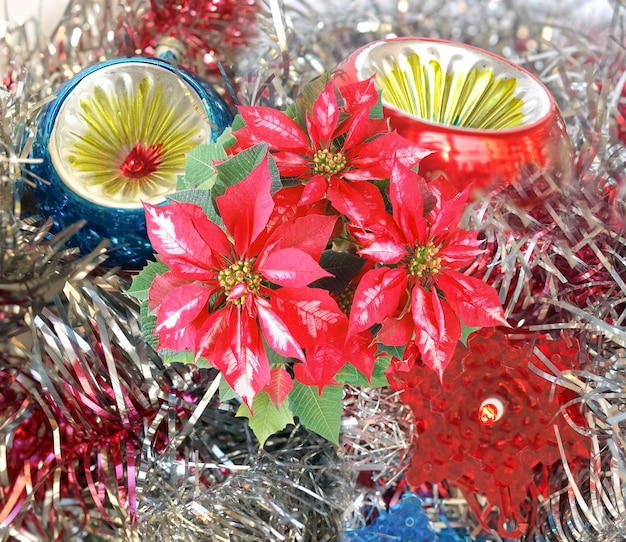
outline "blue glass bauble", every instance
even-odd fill
[[[157,58],[122,58],[108,61],[88,68],[64,84],[58,91],[55,99],[44,107],[38,119],[36,136],[31,153],[31,158],[41,158],[43,162],[31,165],[32,172],[42,180],[32,192],[34,204],[39,214],[53,217],[58,231],[82,219],[87,223],[71,241],[85,254],[92,250],[104,239],[109,239],[111,247],[107,265],[118,265],[130,269],[141,267],[153,252],[147,236],[143,202],[155,204],[163,203],[167,194],[175,190],[177,177],[185,172],[185,154],[200,144],[214,141],[232,121],[232,112],[214,89],[191,72]]]

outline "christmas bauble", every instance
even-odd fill
[[[40,214],[53,217],[59,230],[82,219],[88,221],[73,240],[85,254],[105,239],[110,239],[111,249],[107,264],[134,268],[143,265],[153,252],[147,237],[142,202],[163,203],[167,194],[175,189],[178,176],[185,171],[185,155],[197,145],[215,140],[232,120],[232,113],[215,90],[192,73],[159,58],[120,58],[102,63],[84,70],[59,89],[54,100],[43,109],[38,120],[36,137],[30,156],[43,159],[31,169],[42,181],[33,192],[34,205]]]
[[[347,58],[333,73],[338,84],[366,79],[374,75],[382,97],[383,109],[391,124],[400,134],[434,152],[420,162],[420,173],[428,178],[443,174],[460,190],[469,185],[479,188],[490,188],[541,173],[549,176],[551,181],[561,182],[570,178],[572,170],[572,147],[564,123],[553,98],[541,82],[528,72],[505,59],[472,46],[439,40],[407,37],[381,40],[362,47]]]

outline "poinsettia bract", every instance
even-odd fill
[[[179,351],[187,349],[195,352],[196,358],[204,357],[221,372],[230,385],[250,407],[256,394],[271,383],[271,374],[265,344],[282,356],[306,362],[302,329],[296,325],[301,314],[293,304],[276,303],[284,298],[297,296],[300,303],[309,306],[308,323],[314,326],[321,317],[313,308],[322,299],[332,300],[328,292],[306,286],[328,274],[318,263],[320,253],[325,248],[337,217],[312,214],[270,229],[266,226],[275,206],[270,191],[271,180],[267,156],[248,177],[227,189],[215,202],[225,227],[223,232],[196,204],[173,202],[165,206],[145,205],[149,238],[161,261],[169,267],[169,271],[156,277],[149,292],[150,307],[157,312],[156,332],[159,339],[158,347]],[[292,245],[291,240],[303,228],[310,233],[303,248]],[[284,399],[284,392],[275,392],[272,400]],[[338,307],[334,311],[343,316]]]
[[[379,264],[363,275],[356,289],[351,309],[349,334],[359,333],[377,324],[383,324],[377,335],[378,341],[389,346],[415,345],[425,363],[442,376],[462,335],[462,323],[469,327],[507,325],[499,298],[495,290],[482,281],[458,271],[468,266],[481,251],[476,231],[468,231],[458,228],[468,199],[468,190],[451,197],[435,183],[428,187],[434,197],[433,209],[424,209],[425,184],[418,175],[401,164],[396,162],[391,173],[389,197],[392,207],[392,216],[387,211],[381,194],[371,189],[364,198],[362,191],[352,197],[349,193],[338,206],[351,220],[351,232],[361,244],[360,253]],[[407,348],[405,363],[413,356],[413,348]]]
[[[269,107],[255,106],[242,106],[238,110],[246,126],[234,132],[240,150],[263,141],[268,144],[282,177],[298,179],[307,184],[300,198],[300,204],[308,204],[326,197],[333,202],[341,185],[348,181],[368,181],[388,178],[393,162],[397,160],[409,167],[414,167],[430,152],[389,130],[387,122],[382,119],[371,119],[371,111],[378,103],[378,93],[374,85],[374,78],[350,84],[337,90],[331,80],[319,95],[306,115],[305,126],[301,126],[285,113]]]

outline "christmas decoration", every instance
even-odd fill
[[[422,509],[421,500],[416,494],[407,493],[402,496],[401,503],[392,506],[388,514],[384,510],[371,527],[350,531],[345,534],[345,540],[349,542],[374,542],[385,536],[391,536],[404,540],[414,540],[418,542],[433,542],[439,539],[435,534],[427,515]]]
[[[103,248],[84,258],[61,246],[78,231],[78,224],[52,235],[39,217],[20,218],[20,204],[30,212],[30,189],[14,191],[14,181],[33,182],[28,161],[32,120],[63,81],[102,59],[145,53],[175,26],[178,32],[195,32],[200,41],[184,38],[190,67],[207,70],[222,95],[227,85],[217,80],[213,60],[219,60],[241,108],[267,106],[284,129],[288,122],[278,112],[297,122],[296,174],[290,179],[273,166],[286,154],[273,126],[237,150],[229,135],[188,152],[172,204],[198,205],[212,221],[219,219],[217,201],[267,159],[274,212],[267,225],[275,230],[297,220],[334,216],[346,190],[352,196],[373,180],[394,223],[389,189],[391,141],[376,103],[369,110],[371,132],[360,138],[365,122],[355,122],[345,104],[353,99],[335,78],[338,122],[323,122],[311,112],[328,81],[308,84],[368,43],[397,36],[421,36],[475,46],[521,66],[546,86],[561,110],[574,148],[574,170],[570,177],[531,165],[519,168],[512,183],[501,184],[467,204],[455,228],[481,242],[482,253],[462,272],[496,288],[510,328],[498,330],[509,338],[522,330],[535,340],[527,381],[534,384],[521,402],[529,406],[548,389],[553,423],[538,428],[536,443],[551,439],[537,450],[528,445],[533,471],[520,468],[511,490],[500,482],[496,486],[522,500],[515,506],[495,491],[485,500],[487,475],[508,467],[494,454],[472,461],[490,467],[475,479],[471,467],[446,482],[415,488],[431,521],[420,534],[455,535],[466,541],[502,540],[495,530],[528,541],[621,540],[624,536],[624,403],[623,164],[623,6],[618,2],[512,2],[477,0],[356,0],[348,5],[260,0],[254,7],[256,40],[218,49],[192,28],[194,3],[180,3],[180,19],[172,15],[172,2],[73,0],[49,42],[32,21],[0,24],[2,79],[2,173],[13,181],[3,193],[12,206],[3,216],[7,242],[2,273],[2,318],[1,376],[5,391],[0,410],[16,423],[1,425],[3,465],[0,538],[43,539],[319,540],[341,538],[341,529],[376,529],[376,515],[394,514],[408,488],[403,474],[425,454],[423,419],[442,415],[439,410],[414,412],[386,384],[387,373],[412,366],[432,379],[431,392],[458,381],[454,359],[440,378],[415,355],[395,345],[373,346],[379,327],[359,331],[343,359],[357,359],[367,376],[351,364],[308,365],[271,354],[276,384],[254,396],[251,413],[202,357],[194,363],[191,352],[152,351],[138,333],[138,319],[152,346],[158,310],[149,312],[148,286],[168,269],[158,262],[131,289],[143,304],[140,317],[135,304],[120,293],[126,275],[97,270]],[[356,253],[365,247],[344,236],[360,230],[354,219],[345,231],[336,220],[333,249],[321,252],[318,264],[330,274],[306,288],[326,290],[342,312],[353,304],[355,289],[378,265]],[[507,397],[488,391],[472,406],[477,435],[499,431],[512,413]],[[45,457],[34,466],[13,460],[49,450],[52,433],[55,462],[92,475],[93,484],[75,476],[76,484]],[[386,144],[368,149],[386,170],[367,179],[348,178],[349,172],[374,171],[354,159],[368,148],[368,134]],[[298,206],[319,153],[322,196]],[[149,405],[140,415],[124,417],[104,397],[108,393],[129,404]],[[490,331],[465,328],[457,350],[468,357],[475,341]],[[339,448],[301,427],[289,429],[298,420],[340,442]],[[112,435],[126,435],[135,453],[118,453]],[[575,369],[557,363],[555,351],[575,354]],[[519,363],[493,370],[510,383]],[[421,189],[425,211],[432,212],[438,199]],[[163,6],[162,30],[153,30],[150,16]],[[110,348],[115,363],[103,363],[101,353],[89,344]],[[289,380],[295,382],[280,411],[269,397],[284,398]],[[308,344],[302,351],[322,358],[322,346]],[[52,331],[32,331],[33,314]],[[342,123],[347,119],[353,133],[346,147]],[[155,158],[149,146],[134,151],[141,158]],[[343,171],[333,159],[350,151]],[[433,153],[418,159],[422,176]],[[124,418],[135,433],[130,435],[116,424]],[[93,406],[106,415],[104,421],[88,414]],[[264,444],[262,451],[248,433],[250,427]],[[88,379],[76,380],[72,367],[80,368]],[[76,450],[99,454],[76,460]],[[196,23],[206,19],[207,9],[197,11]],[[528,352],[529,345],[514,344],[511,350]],[[230,24],[225,17],[214,22],[221,29]],[[418,146],[398,138],[407,150]],[[73,356],[85,347],[80,363]],[[429,292],[429,281],[417,285]]]
[[[159,59],[130,58],[112,60],[86,69],[59,89],[55,100],[46,106],[40,116],[32,154],[45,160],[40,164],[33,164],[31,171],[43,181],[34,193],[35,204],[41,214],[54,216],[57,229],[87,217],[87,225],[73,237],[83,251],[87,252],[105,237],[110,240],[114,249],[110,254],[108,265],[120,264],[130,268],[143,265],[152,252],[145,232],[145,221],[141,201],[161,203],[175,187],[177,175],[184,171],[185,154],[199,144],[216,139],[232,118],[228,108],[214,90],[192,74]]]
[[[168,37],[178,40],[182,44],[183,55],[181,61],[183,65],[203,75],[217,74],[219,63],[226,64],[224,69],[230,69],[225,62],[243,53],[244,47],[252,43],[257,33],[256,17],[260,7],[258,0],[150,0],[142,2],[135,8],[139,14],[138,21],[132,21],[129,26],[137,29],[138,33],[132,33],[136,47],[149,55],[158,50],[159,42]]]
[[[559,416],[561,408],[577,395],[564,386],[555,393],[550,380],[536,373],[540,371],[550,374],[559,371],[554,377],[566,382],[567,375],[577,369],[580,354],[578,342],[570,337],[550,337],[489,330],[474,333],[468,338],[467,347],[460,345],[455,352],[452,363],[444,379],[432,378],[428,369],[419,362],[408,374],[396,373],[391,383],[403,392],[403,399],[412,406],[418,429],[417,452],[407,480],[418,486],[427,481],[436,483],[447,479],[487,497],[488,502],[499,507],[498,532],[503,536],[519,536],[525,533],[531,512],[524,519],[517,512],[524,507],[534,468],[540,463],[550,465],[561,458],[552,426],[557,425],[572,458],[589,456],[588,440],[584,437],[584,417],[575,404],[566,411],[583,435],[573,432],[565,419]],[[492,510],[488,509],[482,520],[488,524]]]
[[[220,370],[229,386],[244,401],[251,426],[261,440],[298,417],[302,424],[337,443],[338,401],[346,360],[370,382],[377,362],[387,362],[386,347],[408,348],[401,362],[409,368],[418,350],[424,360],[441,378],[465,327],[506,325],[497,294],[490,286],[458,271],[470,264],[481,251],[475,232],[465,232],[457,227],[467,201],[467,191],[458,195],[442,182],[428,185],[409,169],[426,153],[398,136],[380,130],[384,124],[371,116],[378,97],[371,80],[342,87],[340,108],[332,81],[317,91],[309,88],[293,110],[293,118],[265,107],[241,108],[244,126],[233,131],[235,142],[223,150],[217,145],[200,150],[217,162],[199,178],[215,177],[202,186],[172,194],[173,203],[159,208],[146,203],[148,232],[159,261],[156,268],[151,264],[136,278],[133,289],[157,318],[146,326],[147,337],[158,335],[158,349],[179,352],[188,351]],[[361,268],[368,270],[358,277],[351,302],[344,297],[343,310],[332,296],[353,282]],[[352,246],[360,259],[328,247]],[[388,190],[380,190],[371,180],[390,178]],[[265,136],[274,152],[269,154],[265,143],[253,145]],[[329,281],[325,289],[323,279],[343,278],[341,286]],[[383,197],[391,201],[393,216],[387,212]],[[384,325],[376,335],[370,330],[376,324]],[[311,401],[314,390],[319,393],[319,401]],[[144,285],[151,280],[146,300]],[[224,152],[233,156],[222,162]],[[379,357],[372,343],[379,343]]]
[[[540,171],[557,182],[569,182],[572,172],[572,151],[563,120],[553,99],[547,89],[531,74],[507,60],[475,47],[439,40],[400,37],[368,44],[351,55],[335,69],[335,77],[341,81],[363,80],[374,74],[382,93],[383,106],[393,128],[409,139],[433,151],[420,165],[421,175],[443,175],[460,190],[467,186],[491,188],[499,184],[517,182],[521,172]]]

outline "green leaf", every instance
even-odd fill
[[[402,360],[404,356],[404,353],[406,349],[406,345],[398,346],[389,346],[381,344],[378,344],[377,355],[386,354],[397,359]]]
[[[326,72],[304,86],[300,95],[293,106],[288,109],[285,113],[295,120],[299,126],[306,130],[306,113],[311,111],[314,103],[328,84],[330,80],[330,73]]]
[[[222,149],[226,149],[235,144],[236,143],[236,139],[232,133],[234,129],[233,127],[226,127],[222,133],[217,137],[216,143],[222,147]]]
[[[242,116],[238,113],[233,120],[233,121],[231,125],[231,132],[234,132],[246,126]],[[219,137],[218,140],[219,142]]]
[[[238,396],[231,387],[228,383],[225,378],[221,377],[219,385],[219,393],[220,401],[225,402],[237,398]]]
[[[172,363],[191,364],[195,362],[195,357],[193,353],[187,350],[181,352],[177,352],[166,350],[160,350],[159,353],[163,360],[164,364],[168,365]]]
[[[251,172],[261,161],[267,152],[267,144],[262,143],[244,150],[222,163],[216,166],[218,176],[215,184],[211,190],[211,194],[214,198],[223,194],[228,187],[236,184],[248,176]]]
[[[183,186],[177,186],[177,189],[210,188],[215,181],[216,175],[214,167],[214,161],[221,161],[226,160],[227,155],[222,145],[215,143],[208,143],[199,145],[193,149],[186,155],[185,174],[183,180]]]
[[[329,249],[323,251],[320,258],[319,265],[334,276],[326,277],[314,282],[310,286],[325,289],[335,293],[339,293],[356,277],[363,267],[366,259],[344,252]]]
[[[460,340],[461,341],[463,345],[467,347],[467,342],[469,335],[482,328],[479,326],[475,327],[471,327],[467,326],[461,322],[462,328],[462,334]]]
[[[338,372],[333,379],[338,383],[358,387],[369,387],[370,384],[365,375],[350,363],[346,363]]]
[[[319,396],[317,387],[306,386],[294,380],[294,387],[289,397],[289,402],[294,416],[298,417],[302,425],[337,445],[339,444],[339,435],[341,422],[343,389],[339,386],[326,386]]]
[[[146,300],[140,304],[140,322],[141,330],[145,340],[155,351],[158,343],[158,337],[153,334],[156,327],[157,318],[148,308],[148,301]]]
[[[149,288],[157,275],[163,274],[170,270],[167,266],[161,262],[149,261],[145,267],[138,274],[134,276],[130,288],[125,292],[129,295],[141,301],[146,301],[148,297]]]
[[[369,118],[373,120],[374,119],[381,119],[385,116],[383,115],[382,98],[382,94],[380,90],[378,92],[378,100],[377,105],[373,107],[370,111]]]
[[[250,427],[259,441],[261,447],[263,447],[267,439],[275,433],[283,429],[289,424],[294,424],[293,414],[289,408],[288,400],[283,402],[278,410],[266,392],[259,392],[254,399],[252,404],[253,416],[245,403],[241,404],[237,412],[236,416],[248,418]]]
[[[287,366],[289,364],[294,361],[294,358],[288,358],[278,353],[271,348],[264,340],[265,348],[269,363],[271,367],[283,366]]]
[[[346,363],[334,378],[338,383],[345,384],[357,387],[363,387],[376,388],[388,386],[388,381],[384,371],[389,367],[391,360],[391,356],[378,356],[375,362],[371,382],[368,381],[365,375],[350,363]]]

